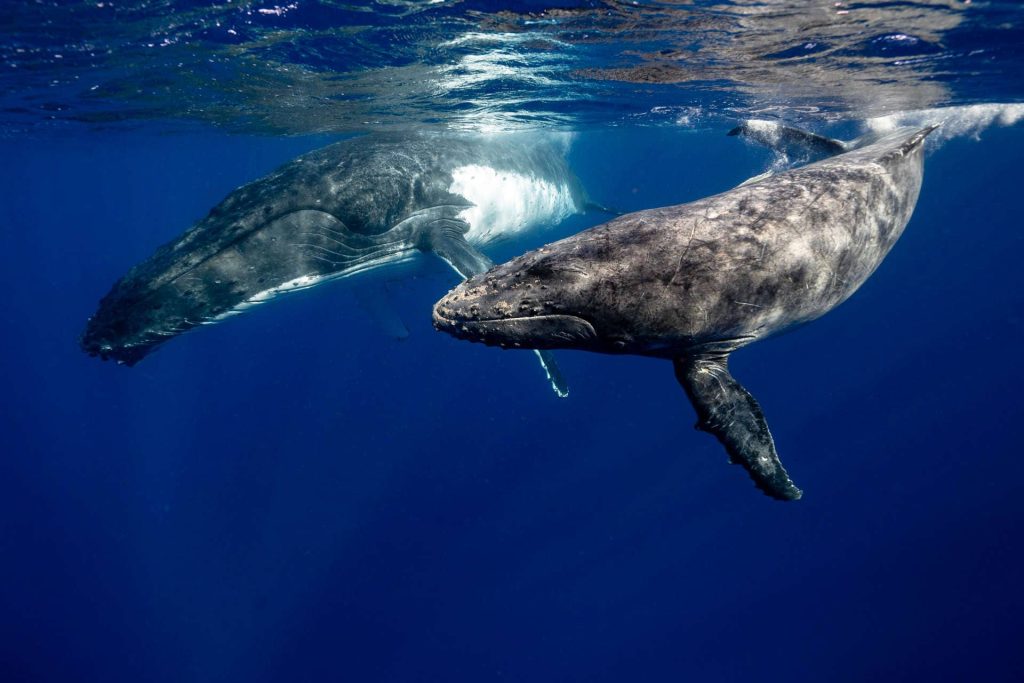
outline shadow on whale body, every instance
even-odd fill
[[[724,193],[687,204],[635,212],[528,253],[464,282],[434,305],[434,327],[456,337],[505,348],[570,349],[660,357],[674,361],[675,373],[698,414],[698,428],[717,436],[734,462],[745,466],[757,486],[775,499],[796,500],[802,495],[781,464],[761,408],[751,394],[730,375],[727,363],[731,351],[821,316],[853,294],[882,261],[907,225],[917,200],[923,176],[923,141],[935,126],[896,132],[857,146],[785,129],[773,138],[788,146],[803,137],[814,148],[811,152],[833,151],[830,158],[739,186]],[[756,141],[771,142],[760,128]]]
[[[495,241],[556,225],[569,216],[593,206],[565,161],[571,137],[567,134],[514,134],[489,136],[421,131],[401,134],[374,134],[343,141],[301,156],[271,174],[234,191],[187,232],[132,268],[102,300],[80,339],[81,348],[91,355],[133,366],[162,344],[198,326],[214,323],[284,294],[411,259],[420,253],[434,253],[464,278],[485,271],[494,264],[479,249]],[[553,358],[543,352],[538,354],[556,392],[564,396],[567,389]]]

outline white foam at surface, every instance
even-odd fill
[[[536,228],[552,227],[579,211],[569,186],[565,183],[557,184],[535,176],[518,174],[480,165],[467,165],[455,169],[452,174],[453,180],[448,192],[463,196],[474,205],[461,212],[460,217],[471,225],[466,237],[472,244],[485,244],[504,237],[513,237]]]
[[[968,136],[978,140],[982,131],[994,125],[1007,126],[1013,125],[1024,119],[1024,104],[1014,103],[990,103],[908,111],[867,119],[865,123],[868,129],[877,133],[885,133],[904,127],[921,127],[938,123],[942,126],[929,137],[928,143],[934,146],[954,138]]]
[[[743,123],[749,130],[762,133],[768,139],[775,143],[779,142],[783,128],[779,122],[759,119],[748,119]]]

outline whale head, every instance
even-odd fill
[[[412,258],[418,247],[411,237],[412,229],[378,237],[355,234],[333,215],[321,210],[301,209],[267,221],[259,221],[259,212],[234,213],[230,218],[235,224],[248,222],[251,227],[243,232],[217,225],[215,215],[133,268],[100,302],[97,311],[89,320],[80,339],[80,347],[88,354],[132,366],[161,344],[197,326],[215,323],[282,295],[306,289],[328,281]],[[238,236],[234,240],[222,238],[225,233]],[[216,239],[206,239],[203,231],[212,233]]]
[[[602,272],[603,264],[575,257],[571,249],[560,249],[561,242],[524,255],[464,282],[436,303],[433,310],[433,323],[435,328],[461,339],[507,348],[552,349],[573,349],[612,353],[642,353],[635,335],[630,333],[631,323],[628,313],[619,311],[607,286],[610,281]]]
[[[101,303],[99,309],[87,322],[86,327],[79,339],[79,344],[82,350],[92,356],[130,366],[139,362],[164,340],[170,338],[172,334],[163,334],[156,320],[159,309],[151,309],[150,315],[146,314],[147,304],[142,301],[132,301],[114,297],[115,292],[111,292]]]
[[[168,277],[169,267],[139,269],[120,280],[100,302],[96,311],[88,320],[79,341],[81,349],[92,356],[130,366],[135,365],[165,342],[199,325],[212,323],[233,313],[254,291],[238,278],[228,276],[224,254],[217,254],[201,267],[177,277]],[[225,274],[211,275],[209,269],[218,266]],[[144,262],[143,266],[155,266],[154,262]]]

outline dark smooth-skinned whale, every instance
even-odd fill
[[[510,348],[587,350],[613,354],[635,354],[669,359],[698,416],[697,427],[718,437],[734,463],[743,464],[758,487],[776,499],[795,500],[803,495],[784,471],[760,405],[728,371],[728,355],[741,347],[823,315],[851,296],[879,265],[903,231],[915,207],[923,177],[923,142],[934,126],[918,130],[901,130],[861,145],[825,144],[813,136],[815,151],[836,155],[691,203],[636,212],[533,251],[462,283],[434,306],[434,327],[462,339]],[[791,131],[776,138],[789,145],[802,136]]]
[[[568,216],[593,207],[567,163],[569,136],[560,134],[479,135],[422,131],[398,134],[373,134],[337,143],[299,157],[269,175],[235,190],[191,229],[130,270],[101,301],[79,342],[89,354],[132,366],[164,342],[200,325],[213,323],[279,295],[410,259],[420,252],[436,254],[463,277],[481,273],[494,264],[480,249],[494,241],[556,225]],[[549,353],[537,351],[554,389],[562,396],[567,392],[564,380]]]

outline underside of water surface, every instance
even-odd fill
[[[862,119],[911,110],[994,102],[1020,102],[1023,82],[1021,10],[1015,2],[927,1],[796,2],[792,0],[735,0],[731,2],[502,2],[458,1],[345,3],[325,1],[270,2],[265,0],[84,2],[14,1],[5,4],[0,51],[0,131],[8,135],[37,128],[129,126],[154,121],[159,128],[205,123],[238,132],[303,134],[428,125],[494,130],[522,127],[569,127],[663,123],[697,126],[716,118],[762,117],[809,121]]]

